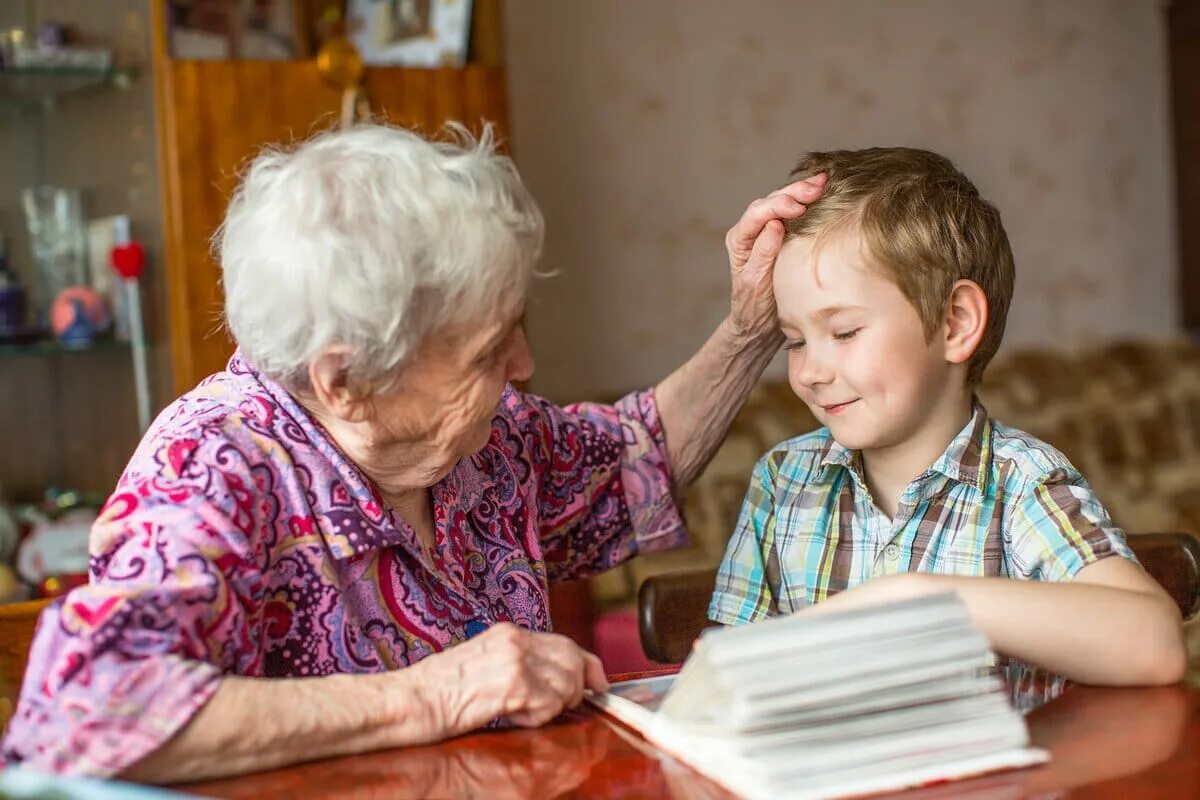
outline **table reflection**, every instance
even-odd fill
[[[629,730],[586,709],[541,729],[475,734],[435,745],[346,757],[181,788],[201,795],[234,798],[305,797],[345,800],[365,798],[527,798],[586,797],[725,798],[731,796],[682,765],[661,754]],[[1195,785],[1200,749],[1200,694],[1181,686],[1127,689],[1079,687],[1031,674],[1011,686],[1021,704],[1041,703],[1057,694],[1062,695],[1032,711],[1026,716],[1033,744],[1051,751],[1051,763],[1038,768],[1007,772],[891,795],[906,800],[939,800],[950,797],[977,800],[1000,800],[1049,793],[1105,782],[1120,796],[1137,796],[1148,784],[1162,790],[1157,796],[1189,796],[1186,787]]]
[[[186,786],[186,792],[227,798],[314,797],[344,800],[486,797],[491,798],[555,798],[578,788],[608,753],[612,730],[589,716],[585,721],[576,715],[542,729],[476,734],[436,745],[407,748],[315,762],[243,777]]]

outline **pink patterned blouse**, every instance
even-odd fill
[[[223,675],[274,677],[377,672],[400,668],[462,641],[499,620],[549,631],[548,583],[602,571],[639,552],[670,548],[686,542],[685,529],[672,498],[663,432],[652,392],[629,395],[615,406],[584,404],[561,409],[540,398],[506,389],[484,450],[464,460],[432,490],[438,544],[433,564],[423,557],[415,534],[386,509],[366,478],[280,386],[264,378],[237,353],[226,368],[165,409],[141,443],[92,531],[90,581],[42,613],[18,707],[3,743],[3,759],[61,773],[112,776],[165,743],[214,693]]]

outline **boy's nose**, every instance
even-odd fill
[[[813,348],[809,348],[803,355],[802,359],[795,372],[797,382],[806,386],[811,386],[831,383],[833,372],[827,359]]]

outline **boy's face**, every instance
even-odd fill
[[[920,433],[933,410],[941,407],[951,381],[962,379],[952,375],[944,353],[940,334],[927,343],[919,313],[896,285],[869,263],[869,256],[855,227],[825,238],[816,249],[812,237],[799,237],[784,243],[774,271],[774,289],[782,331],[787,339],[789,381],[793,389],[840,444],[850,449],[869,450],[899,446]]]

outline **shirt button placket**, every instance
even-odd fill
[[[899,557],[900,549],[895,543],[889,543],[883,549],[877,557],[873,571],[873,577],[880,577],[886,575],[897,573],[897,562]]]

